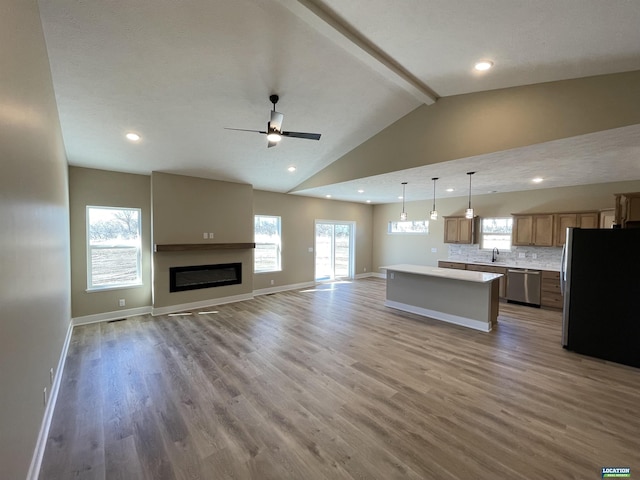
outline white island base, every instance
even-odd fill
[[[490,331],[497,322],[499,306],[499,278],[503,275],[499,274],[402,264],[383,267],[386,271],[386,297],[385,306],[486,332]]]

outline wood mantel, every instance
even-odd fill
[[[166,252],[189,251],[223,250],[236,249],[251,249],[255,248],[255,243],[201,243],[197,244],[154,244],[154,252]]]

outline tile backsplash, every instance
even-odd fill
[[[496,260],[515,266],[537,268],[560,268],[562,248],[558,247],[520,247],[512,246],[512,251],[501,251]],[[470,263],[475,262],[491,262],[492,254],[492,250],[482,250],[479,245],[470,245],[448,244],[448,259],[454,261],[458,261]]]

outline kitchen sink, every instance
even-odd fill
[[[473,263],[487,265],[503,265],[506,263],[497,261],[496,262],[486,261],[473,261]]]

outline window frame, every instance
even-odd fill
[[[429,220],[425,219],[423,220],[404,220],[406,221],[398,220],[389,220],[387,230],[387,234],[392,235],[429,235]],[[408,231],[394,230],[393,227],[394,225],[403,224],[411,224],[415,225],[418,223],[423,223],[424,225],[425,231]]]
[[[142,273],[142,209],[135,207],[118,207],[94,205],[87,205],[85,214],[86,224],[86,231],[85,240],[87,259],[87,269],[86,267],[87,278],[86,283],[87,285],[86,292],[95,292],[111,290],[134,288],[143,286]],[[136,211],[138,215],[138,220],[136,252],[136,280],[129,282],[123,282],[94,285],[93,280],[93,260],[92,253],[97,247],[91,244],[91,221],[90,223],[91,210],[102,210],[121,211],[125,210]],[[131,244],[127,244],[126,247],[131,247]],[[124,245],[121,246],[115,248],[124,248]]]
[[[254,214],[254,237],[255,243],[253,269],[254,274],[273,273],[282,271],[282,217],[277,215]],[[259,242],[256,233],[256,220],[259,218],[277,219],[277,230],[278,242],[275,243],[271,242]],[[274,245],[277,255],[276,264],[277,264],[275,268],[266,270],[258,270],[256,264],[259,245]]]
[[[486,217],[480,219],[480,250],[491,250],[495,247],[485,247],[485,235],[494,236],[502,236],[508,234],[498,234],[490,232],[486,233],[483,229],[485,219],[488,221],[493,220],[509,220],[511,223],[511,232],[509,232],[509,248],[501,247],[496,247],[502,251],[509,252],[513,251],[513,240],[512,236],[513,228],[513,217],[509,216],[505,217]]]

